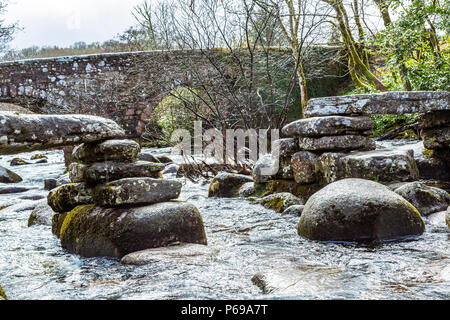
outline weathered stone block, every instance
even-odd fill
[[[317,170],[321,172],[321,177],[325,183],[331,183],[342,179],[351,178],[358,178],[383,182],[401,182],[418,180],[419,176],[418,170],[412,150],[407,151],[401,150],[375,150],[377,151],[359,152],[353,152],[348,154],[332,153],[326,153],[321,156],[317,163]]]
[[[63,213],[71,211],[75,207],[80,205],[93,203],[92,193],[91,189],[87,188],[85,184],[81,183],[73,183],[64,185],[50,192],[47,198],[48,204],[54,211],[59,213]]]
[[[355,117],[333,116],[327,116],[325,117],[316,117],[298,120],[289,124],[282,129],[283,134],[289,136],[312,137],[318,137],[338,135],[367,135],[371,133],[374,127],[374,121],[367,117]]]
[[[450,149],[450,127],[442,127],[444,128],[426,129],[422,130],[421,133],[423,140],[425,148],[430,149]]]
[[[345,135],[343,136],[328,136],[319,138],[303,137],[299,137],[299,146],[301,150],[312,151],[340,151],[361,150],[359,149],[368,150],[373,150],[376,148],[375,141],[368,137],[357,135]]]
[[[313,153],[306,151],[302,151],[293,155],[291,160],[293,169],[294,178],[297,183],[303,184],[307,184],[315,182],[317,180],[316,163],[319,157]]]
[[[95,187],[93,194],[94,203],[100,206],[118,206],[136,204],[152,204],[167,201],[178,198],[181,192],[182,184],[179,180],[169,180],[146,178],[128,178],[116,181],[115,181]]]
[[[140,151],[140,145],[136,142],[132,140],[109,140],[99,143],[96,142],[92,143],[86,143],[76,147],[73,151],[73,158],[77,161],[87,163],[92,163],[96,162],[109,161],[132,162],[136,160]]]
[[[96,185],[126,178],[143,177],[156,178],[162,178],[161,172],[165,166],[164,164],[139,161],[135,163],[121,163],[108,161],[93,164],[91,165],[86,165],[78,163],[72,163],[69,170],[72,182],[85,182],[90,185]]]
[[[17,114],[9,112],[0,112],[0,154],[16,154],[22,152],[28,152],[89,142],[119,137],[123,137],[126,133],[114,121],[98,117],[83,115],[33,115]]]

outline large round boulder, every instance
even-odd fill
[[[0,166],[0,183],[17,183],[22,181],[22,179],[20,176],[13,172],[5,168]]]
[[[209,189],[209,197],[219,197],[230,198],[238,196],[240,188],[245,184],[253,181],[252,177],[244,175],[228,173],[220,173],[211,181]]]
[[[164,247],[177,242],[202,244],[206,245],[207,241],[202,218],[197,208],[189,203],[175,201],[155,204],[147,206],[137,207],[105,208],[90,205],[80,206],[71,211],[64,220],[60,232],[61,245],[70,252],[87,257],[105,256],[121,258],[130,253],[152,248]]]
[[[356,241],[391,240],[403,237],[423,234],[425,228],[425,224],[418,210],[406,200],[386,187],[376,182],[360,179],[346,179],[330,184],[312,196],[306,204],[298,226],[298,232],[300,236],[313,240],[328,241]]]
[[[444,190],[438,188],[432,187],[427,186],[422,183],[418,182],[413,182],[400,187],[394,191],[404,198],[416,207],[422,216],[426,216],[438,212],[445,211],[450,204],[450,195]]]

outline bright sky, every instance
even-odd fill
[[[131,13],[134,6],[142,2],[144,0],[11,0],[5,18],[9,22],[17,21],[24,30],[19,32],[10,44],[10,48],[19,49],[36,45],[40,46],[47,45],[67,46],[79,41],[83,41],[87,43],[98,41],[102,42],[110,39],[136,23]]]

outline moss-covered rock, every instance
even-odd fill
[[[132,140],[108,140],[103,142],[93,142],[80,145],[73,150],[73,158],[77,161],[85,163],[91,163],[107,161],[134,162],[137,158],[140,151],[140,145],[136,142]]]
[[[72,163],[69,168],[70,176],[72,182],[85,182],[89,185],[96,185],[126,178],[143,177],[156,178],[154,179],[162,178],[162,174],[161,171],[165,168],[165,164],[140,161],[133,163],[126,163],[107,161],[91,164],[93,165],[86,165],[79,163]]]
[[[62,213],[68,212],[80,205],[93,203],[92,190],[86,187],[86,185],[81,183],[71,183],[59,187],[50,192],[47,198],[48,204],[55,212]]]
[[[271,194],[278,193],[290,193],[299,198],[300,198],[304,204],[312,195],[322,188],[322,185],[317,183],[313,184],[300,184],[293,180],[272,180],[267,183],[263,184],[255,184],[255,193],[250,196],[257,197],[263,197]]]
[[[48,157],[42,154],[37,154],[33,155],[30,159],[33,160],[39,160],[48,159]]]
[[[101,185],[95,187],[93,197],[96,204],[100,206],[118,206],[140,204],[150,204],[167,201],[178,198],[181,192],[182,184],[179,180],[171,179],[135,178],[127,178]]]
[[[61,214],[57,214],[53,215],[52,220],[52,233],[58,238],[60,238],[60,235],[61,229],[65,219],[69,213],[59,213]]]
[[[330,184],[312,196],[306,204],[298,226],[298,232],[300,236],[313,240],[330,241],[365,241],[397,239],[401,237],[419,235],[425,231],[425,225],[420,214],[414,206],[403,198],[383,185],[372,181],[359,179],[346,179]]]
[[[211,181],[209,189],[208,197],[219,197],[230,198],[238,196],[240,187],[246,183],[253,181],[252,177],[244,175],[228,173],[220,173]]]
[[[6,295],[1,286],[0,287],[0,300],[8,300],[7,296]]]
[[[11,166],[20,166],[32,164],[20,158],[15,158],[11,160],[10,165]]]
[[[413,182],[400,187],[394,191],[408,201],[418,209],[422,216],[426,216],[436,212],[445,211],[450,204],[450,195],[444,190],[438,188],[432,187],[427,186],[419,182]]]
[[[22,179],[20,176],[13,172],[5,168],[0,166],[0,183],[17,183],[22,181]]]
[[[47,199],[40,201],[39,202],[33,210],[30,215],[28,222],[28,227],[35,226],[33,225],[38,225],[51,226],[52,224],[52,218],[55,213],[49,205]]]
[[[276,193],[278,194],[273,194],[265,197],[259,200],[258,203],[262,204],[265,208],[271,209],[279,213],[281,213],[285,211],[288,207],[295,205],[303,205],[303,203],[300,199],[289,193]]]
[[[103,208],[90,205],[80,206],[71,211],[64,220],[60,232],[61,245],[70,252],[87,257],[103,256],[116,257],[120,258],[130,253],[152,248],[164,247],[176,242],[201,244],[206,245],[207,241],[202,218],[197,208],[191,204],[183,202],[166,202],[142,207],[112,208]]]

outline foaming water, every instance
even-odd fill
[[[372,245],[341,244],[313,242],[299,237],[296,231],[298,218],[281,215],[244,200],[232,199],[207,199],[208,184],[204,182],[194,183],[186,181],[180,199],[189,201],[198,207],[204,219],[209,245],[215,249],[216,254],[199,259],[191,260],[162,261],[139,267],[122,265],[115,259],[100,258],[86,259],[68,253],[61,249],[58,239],[52,235],[50,227],[27,227],[27,221],[34,201],[19,199],[25,195],[46,195],[43,185],[43,179],[57,177],[64,172],[63,156],[60,151],[45,152],[50,163],[11,168],[25,180],[18,185],[34,188],[26,193],[0,196],[0,207],[10,203],[14,205],[0,211],[0,283],[11,299],[256,299],[450,299],[450,231],[442,221],[427,225],[426,232],[420,237],[403,241]],[[263,294],[262,290],[252,283],[252,277],[260,271],[273,276],[273,287],[270,294]],[[0,165],[9,168],[9,162],[13,157],[5,156],[0,159]],[[21,154],[20,158],[29,159],[32,154]]]

